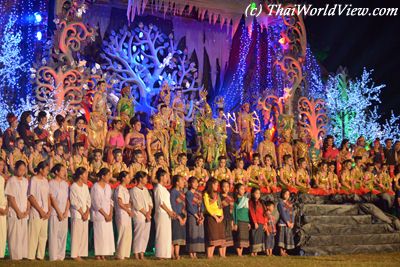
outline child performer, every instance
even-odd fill
[[[108,164],[104,161],[102,160],[103,156],[103,151],[100,149],[97,149],[93,150],[94,159],[90,162],[89,169],[89,179],[93,184],[98,181],[97,177],[97,173],[103,168],[109,168]]]
[[[337,193],[340,189],[341,187],[341,183],[340,185],[339,179],[335,171],[336,165],[334,162],[330,162],[328,166],[328,178],[331,189],[330,193],[331,192],[333,194]]]
[[[117,250],[117,259],[123,260],[130,257],[132,241],[132,222],[133,212],[131,209],[130,199],[130,195],[127,187],[131,181],[130,173],[124,171],[119,174],[118,180],[120,184],[115,191],[115,196],[116,210],[115,214],[118,233]]]
[[[67,238],[68,228],[68,220],[70,205],[69,198],[69,186],[67,182],[67,170],[65,166],[59,163],[54,165],[51,171],[54,176],[53,180],[49,182],[51,206],[51,213],[49,221],[49,257],[51,261],[60,260],[64,260],[65,256]]]
[[[171,258],[172,254],[172,230],[171,219],[175,219],[177,215],[172,209],[170,199],[170,194],[166,187],[169,183],[169,177],[168,173],[164,170],[160,168],[156,173],[155,180],[156,178],[157,183],[156,187],[154,191],[155,207],[155,222],[156,226],[155,249],[155,257],[162,259],[167,259]]]
[[[197,259],[197,253],[205,251],[204,240],[204,217],[203,213],[204,209],[202,202],[202,197],[201,193],[197,190],[199,185],[198,179],[193,176],[188,179],[188,190],[186,193],[186,204],[188,216],[187,227],[187,235],[188,233],[187,242],[187,249],[192,259]]]
[[[92,214],[91,219],[93,223],[94,240],[94,244],[96,259],[101,260],[105,260],[105,256],[109,256],[114,254],[115,250],[113,227],[112,221],[113,217],[113,211],[112,190],[109,184],[111,177],[111,171],[107,168],[102,168],[98,174],[98,182],[94,184],[91,190],[91,195],[92,203],[91,210]]]
[[[173,254],[173,258],[179,260],[180,258],[180,246],[186,246],[186,223],[187,217],[185,203],[185,194],[183,191],[186,181],[184,177],[180,175],[174,175],[172,179],[172,189],[170,193],[170,199],[173,212],[177,214],[176,218],[172,222],[172,234]]]
[[[310,189],[310,191],[312,191],[317,195],[325,195],[329,194],[330,191],[331,193],[331,184],[329,179],[328,164],[328,163],[324,161],[319,164],[319,170],[315,177],[315,184],[317,188]]]
[[[21,138],[17,138],[16,141],[15,147],[12,152],[12,153],[9,154],[9,163],[11,170],[13,170],[15,173],[14,167],[16,162],[21,160],[22,161],[28,166],[29,162],[29,158],[24,151],[25,151],[25,149],[24,140]]]
[[[381,192],[384,193],[388,193],[388,194],[393,196],[394,194],[393,190],[392,189],[392,179],[389,173],[389,165],[385,163],[383,164],[382,165],[382,169],[378,176],[378,187],[379,187]]]
[[[34,147],[34,151],[30,154],[29,161],[29,172],[32,174],[36,174],[35,170],[39,163],[45,161],[45,159],[43,156],[43,142],[36,139]]]
[[[203,191],[206,183],[209,178],[209,173],[204,167],[204,160],[201,156],[197,156],[195,160],[195,166],[193,170],[191,172],[191,176],[196,177],[198,180],[199,185],[198,190]]]
[[[273,161],[272,156],[268,155],[266,155],[264,160],[265,166],[263,170],[264,171],[263,178],[264,178],[263,183],[263,184],[265,186],[261,189],[263,192],[263,188],[267,194],[279,192],[282,190],[277,185],[277,174],[275,169],[273,165],[272,166]]]
[[[294,217],[293,204],[289,201],[290,193],[288,190],[282,190],[281,194],[281,198],[278,204],[278,211],[280,215],[278,223],[279,234],[278,241],[278,245],[280,248],[280,256],[288,256],[287,251],[288,250],[294,249],[295,245],[294,244],[294,236],[293,232],[294,222]]]
[[[294,186],[296,179],[296,173],[294,168],[293,159],[291,155],[284,155],[283,158],[283,166],[280,170],[280,179],[281,187],[285,189],[288,189],[290,193],[297,193],[298,191]]]
[[[129,170],[132,177],[135,177],[136,173],[140,171],[143,172],[148,173],[148,170],[145,163],[145,157],[142,151],[143,150],[134,150],[133,153],[133,159],[132,163],[129,167]],[[133,182],[135,182],[134,180]]]
[[[113,161],[111,165],[110,163],[110,170],[112,174],[112,175],[110,178],[110,182],[112,185],[116,185],[117,179],[120,173],[123,171],[129,172],[129,169],[123,161],[123,157],[122,150],[118,148],[113,150]]]
[[[233,219],[232,215],[234,203],[234,201],[233,197],[229,195],[230,189],[230,185],[228,181],[224,180],[223,179],[220,183],[221,194],[220,195],[221,203],[223,211],[223,221],[225,232],[225,242],[222,249],[222,254],[221,256],[225,257],[226,255],[226,248],[234,245],[233,242],[232,227],[233,229]]]
[[[263,179],[263,175],[264,171],[262,167],[261,166],[260,156],[258,153],[254,153],[256,154],[253,154],[253,160],[252,165],[249,166],[247,170],[249,177],[248,185],[250,186],[254,185],[257,186],[255,187],[260,186],[261,182]]]
[[[185,180],[185,181],[189,178],[190,174],[190,171],[188,167],[186,166],[187,162],[187,157],[185,153],[180,153],[178,156],[178,165],[176,165],[172,172],[172,175],[181,175]]]
[[[265,218],[264,230],[265,232],[265,243],[264,241],[265,251],[267,256],[273,256],[272,252],[275,245],[276,227],[276,222],[275,218],[272,214],[275,208],[275,204],[271,201],[267,201],[265,204],[266,209]]]
[[[203,198],[204,203],[206,212],[205,219],[205,233],[207,248],[207,258],[212,258],[213,256],[215,247],[220,247],[219,250],[221,257],[223,254],[222,247],[225,243],[225,234],[223,220],[223,211],[220,205],[220,200],[218,194],[218,181],[214,178],[210,178],[207,182],[206,187],[206,191]]]
[[[213,175],[213,177],[219,181],[225,180],[230,181],[232,177],[231,171],[229,169],[226,165],[227,159],[225,156],[220,156],[218,159],[218,167],[214,170]]]
[[[48,221],[51,212],[50,207],[50,197],[48,179],[49,167],[46,162],[42,161],[37,166],[34,171],[37,174],[31,178],[29,188],[28,198],[31,205],[28,229],[28,259],[33,260],[37,257],[38,259],[42,260],[44,259],[46,246],[48,235]]]
[[[86,156],[85,155],[85,148],[83,143],[76,143],[74,146],[74,155],[71,157],[70,162],[70,167],[72,172],[75,172],[77,168],[82,167],[86,169],[87,171],[89,168],[89,164]]]
[[[246,192],[244,184],[235,184],[235,199],[233,212],[234,224],[234,238],[237,254],[240,258],[243,254],[243,248],[249,248],[249,232],[250,228],[249,211],[249,199],[245,194]]]
[[[249,210],[251,222],[251,246],[252,256],[257,256],[257,253],[263,251],[264,241],[264,228],[265,220],[264,216],[266,209],[260,198],[261,194],[260,189],[256,188],[252,188],[250,201],[249,202]]]
[[[304,158],[300,158],[298,161],[298,169],[296,173],[296,185],[300,192],[307,193],[310,188],[310,178],[307,169],[307,163],[305,159]]]
[[[27,170],[26,164],[22,161],[17,161],[14,166],[15,174],[16,175],[8,179],[5,189],[5,194],[7,197],[9,207],[7,219],[8,224],[7,231],[7,236],[10,258],[13,260],[20,260],[28,257],[28,219],[30,207],[30,204],[28,200],[28,181],[25,177]]]
[[[73,177],[73,183],[70,188],[71,222],[71,256],[74,260],[81,261],[81,257],[88,257],[88,225],[89,215],[91,204],[91,199],[89,191],[87,184],[88,175],[88,171],[82,167],[78,167]]]
[[[5,179],[4,175],[1,174],[2,172],[0,171],[0,259],[3,259],[5,254],[7,235],[7,223],[6,216],[8,212],[8,206],[7,201],[4,190],[5,190]],[[1,156],[0,159],[0,170],[2,170],[5,168],[6,164],[5,160]]]
[[[248,172],[244,169],[244,162],[243,158],[237,158],[236,161],[236,167],[233,171],[232,174],[232,178],[231,185],[232,187],[235,182],[235,184],[239,184],[246,185],[247,183],[248,176]]]
[[[345,160],[342,165],[343,165],[343,168],[341,172],[340,182],[341,186],[341,192],[346,194],[349,193],[353,192],[354,186],[353,179],[351,175],[351,167],[352,163],[351,160]]]
[[[137,171],[134,177],[136,181],[137,186],[130,190],[130,195],[132,203],[132,209],[134,214],[133,218],[134,228],[134,233],[133,250],[136,259],[144,260],[144,254],[146,250],[149,239],[151,226],[151,215],[153,207],[153,202],[150,194],[146,186],[148,182],[148,176],[146,172],[142,171]]]

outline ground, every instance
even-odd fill
[[[200,267],[204,266],[215,267],[227,267],[235,266],[240,267],[249,266],[273,266],[275,267],[300,266],[304,267],[309,266],[383,266],[400,266],[400,252],[398,253],[364,254],[358,255],[343,255],[331,256],[309,257],[270,257],[262,256],[254,257],[246,256],[242,258],[231,256],[225,259],[216,258],[212,260],[201,259],[197,260],[192,260],[185,258],[179,261],[168,260],[160,261],[151,259],[143,261],[129,260],[120,261],[110,260],[103,262],[99,262],[93,259],[82,261],[84,262],[75,262],[71,260],[67,260],[62,262],[36,261],[26,261],[16,262],[5,260],[0,260],[0,266],[27,266],[31,267],[58,266],[96,266],[100,267],[105,266],[136,266],[140,267],[153,266],[184,267],[188,266],[193,267]]]

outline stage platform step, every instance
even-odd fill
[[[346,215],[359,215],[359,210],[357,205],[344,205],[328,204],[324,205],[318,204],[306,204],[308,205],[304,205],[303,212],[303,213],[309,215],[307,216],[326,215],[332,215],[330,216],[339,215],[337,216]]]
[[[334,235],[357,234],[366,234],[370,233],[370,234],[374,233],[378,234],[383,233],[390,233],[395,232],[395,229],[391,226],[387,224],[382,223],[376,224],[364,224],[354,225],[332,224],[321,224],[309,223],[302,226],[302,231],[306,232],[310,235]]]
[[[400,232],[394,223],[390,223],[390,218],[385,222],[377,218],[376,214],[371,213],[368,209],[363,209],[357,204],[344,204],[340,205],[324,204],[304,204],[301,209],[300,248],[300,253],[306,255],[324,255],[343,254],[366,253],[393,252],[400,251]]]
[[[352,254],[377,253],[381,253],[400,252],[400,242],[395,244],[389,244],[367,245],[350,245],[330,246],[326,246],[306,247],[302,248],[304,255],[309,256],[337,255],[338,254]]]
[[[372,219],[371,215],[353,215],[333,216],[321,215],[319,216],[315,215],[311,216],[307,215],[303,217],[303,223],[327,224],[332,223],[337,224],[352,225],[367,224],[371,224],[372,220]]]

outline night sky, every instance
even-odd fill
[[[382,102],[380,111],[383,117],[388,118],[392,109],[400,116],[400,68],[399,55],[400,12],[399,8],[398,15],[390,17],[348,17],[344,16],[326,17],[321,16],[307,17],[305,19],[308,41],[312,50],[325,70],[330,73],[335,72],[339,66],[347,67],[350,77],[360,77],[364,66],[368,69],[374,69],[372,77],[376,84],[386,84],[381,95]],[[333,1],[310,0],[306,2],[318,7],[322,7],[325,3],[334,4],[352,4],[353,7],[369,7],[370,9],[378,7],[399,7],[399,6],[396,1],[381,0],[355,1],[343,1],[339,0]]]

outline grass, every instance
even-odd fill
[[[25,266],[30,267],[61,266],[96,266],[100,267],[115,266],[138,266],[142,267],[153,266],[184,267],[188,266],[193,267],[201,267],[205,266],[214,267],[226,267],[230,266],[239,267],[262,266],[284,267],[291,266],[300,266],[304,267],[311,266],[387,266],[400,266],[400,252],[396,253],[367,254],[351,255],[341,255],[329,256],[307,257],[294,256],[288,257],[270,257],[262,256],[254,257],[246,256],[241,258],[234,256],[230,256],[225,259],[216,258],[212,260],[203,259],[193,260],[184,257],[181,261],[165,260],[161,260],[150,259],[143,261],[130,260],[118,261],[114,260],[102,261],[97,261],[92,258],[81,262],[76,262],[68,259],[62,262],[36,261],[24,261],[16,262],[8,260],[0,260],[0,266]]]

